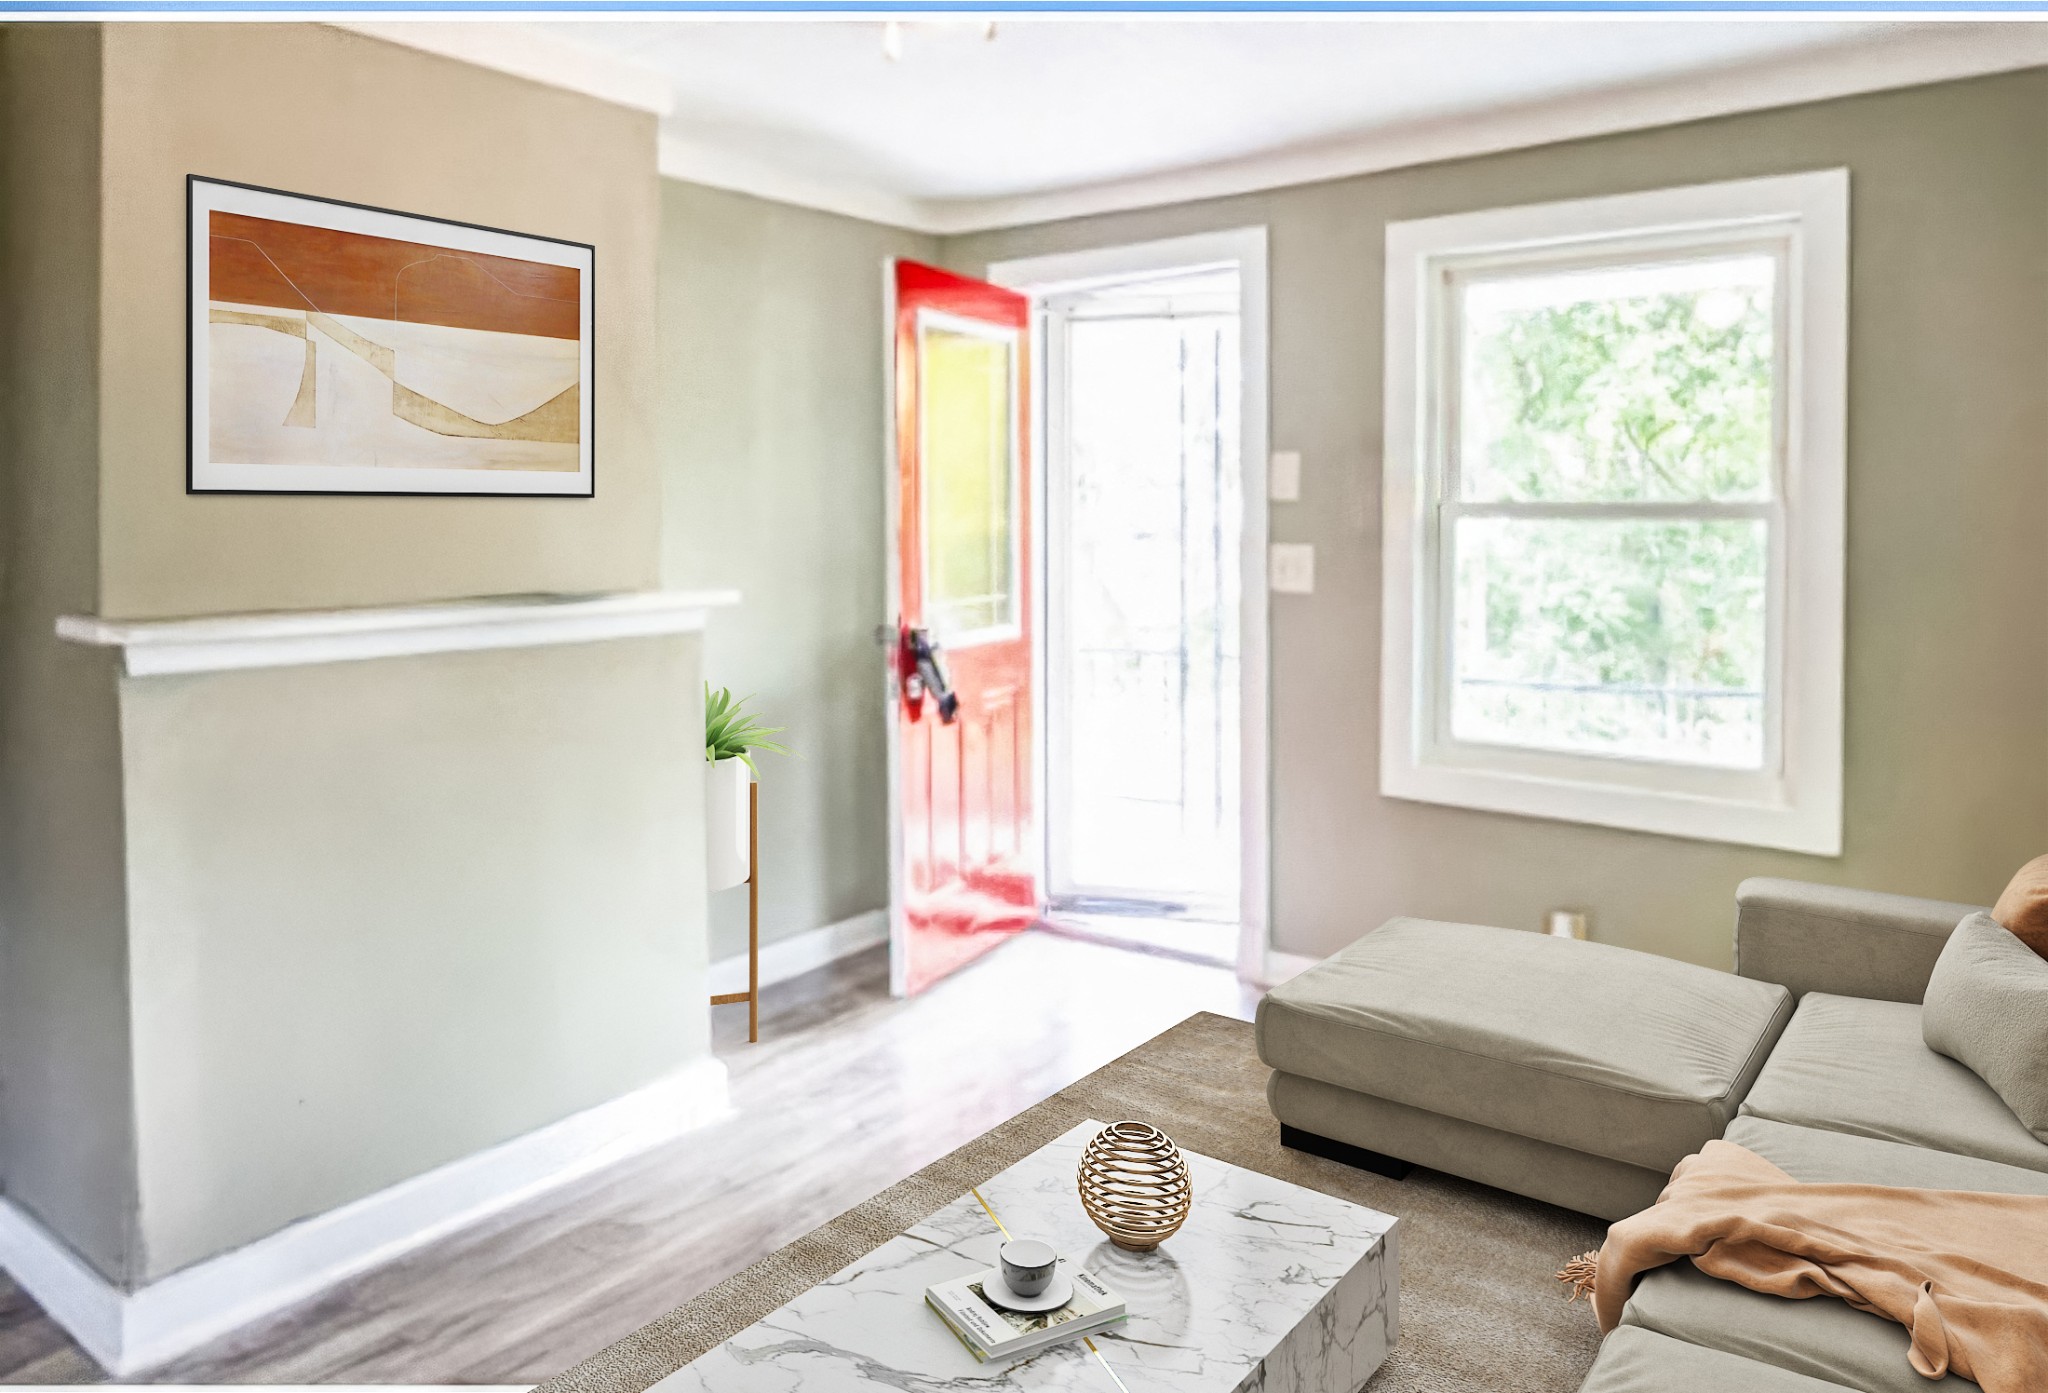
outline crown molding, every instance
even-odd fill
[[[1119,181],[1002,198],[932,200],[868,190],[828,188],[698,146],[663,136],[662,173],[941,236],[956,235],[1244,194],[1827,99],[2048,65],[2048,24],[1961,22],[1917,24],[1869,40],[1714,72],[1677,77],[1400,127],[1345,140]]]
[[[721,148],[714,140],[662,132],[658,144],[659,171],[661,176],[918,232],[935,233],[943,230],[942,205],[870,188],[839,184],[790,173],[768,162]]]
[[[1957,19],[1913,24],[1867,40],[1754,63],[1413,124],[1294,149],[1092,185],[995,198],[929,199],[797,173],[726,147],[715,133],[661,132],[658,171],[668,177],[932,235],[955,235],[1244,194],[1789,105],[2048,65],[2048,24]],[[336,27],[667,117],[674,107],[672,83],[662,72],[526,23],[386,20],[340,22]]]
[[[592,97],[661,117],[670,114],[674,100],[671,80],[662,72],[613,54],[589,48],[531,24],[495,19],[455,23],[439,17],[420,20],[397,19],[337,22],[333,27]]]

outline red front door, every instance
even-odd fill
[[[892,987],[899,995],[918,992],[1036,921],[1040,905],[1033,812],[1031,539],[1028,464],[1029,302],[1012,291],[901,260],[890,267],[896,544],[892,567],[895,630],[891,676],[893,782],[891,943]]]

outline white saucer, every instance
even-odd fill
[[[1068,1303],[1074,1296],[1073,1280],[1065,1273],[1056,1271],[1046,1289],[1036,1296],[1023,1296],[1012,1291],[1004,1281],[999,1267],[983,1280],[982,1285],[985,1297],[997,1307],[1022,1313],[1036,1313],[1054,1310]]]

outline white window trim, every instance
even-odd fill
[[[1381,792],[1390,797],[1831,856],[1841,855],[1848,262],[1848,174],[1840,169],[1391,223],[1386,233]],[[1444,361],[1439,288],[1449,269],[1501,258],[1573,257],[1652,244],[1783,239],[1787,274],[1781,308],[1783,472],[1774,522],[1765,770],[1758,772],[1715,770],[1658,761],[1453,744],[1436,738],[1434,665],[1420,649],[1434,631],[1424,618],[1438,602],[1431,562],[1438,519],[1438,403],[1425,363]]]

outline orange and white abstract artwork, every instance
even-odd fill
[[[194,491],[552,494],[589,497],[592,492],[592,247],[193,177],[191,186],[192,424],[189,487]]]

